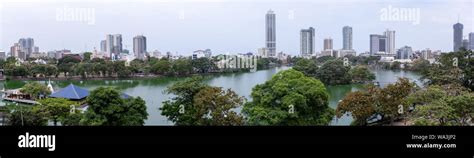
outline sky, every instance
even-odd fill
[[[214,54],[225,53],[239,53],[254,52],[265,46],[265,15],[268,10],[273,10],[276,15],[276,49],[285,53],[295,55],[299,54],[300,47],[300,30],[310,27],[314,27],[316,31],[316,50],[321,51],[324,38],[333,38],[334,49],[342,49],[342,27],[350,25],[353,29],[353,47],[358,53],[369,51],[369,34],[382,34],[387,29],[396,30],[396,49],[407,45],[416,50],[429,48],[433,50],[452,51],[453,47],[453,24],[459,21],[464,25],[464,35],[474,31],[474,0],[316,0],[99,0],[0,0],[0,49],[9,52],[10,47],[21,38],[32,37],[41,52],[64,49],[69,49],[76,53],[100,49],[100,41],[105,39],[106,34],[122,34],[124,49],[133,50],[133,37],[137,35],[143,35],[147,37],[147,51],[158,50],[162,52],[168,51],[182,55],[189,55],[196,50],[210,48]],[[394,11],[411,10],[409,14]]]

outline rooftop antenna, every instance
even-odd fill
[[[459,23],[460,15],[458,13],[458,19],[457,23]]]

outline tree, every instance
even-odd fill
[[[470,93],[466,93],[458,96],[448,97],[446,100],[447,105],[453,108],[454,109],[453,113],[456,117],[457,121],[459,125],[469,125],[469,121],[474,117],[474,94]]]
[[[198,119],[196,126],[197,125],[225,126],[230,125],[234,126],[237,125],[244,125],[244,120],[242,116],[234,111],[234,109],[242,106],[245,99],[237,94],[233,91],[229,89],[225,91],[218,87],[208,87],[199,91],[194,97],[193,105],[196,109],[197,115],[202,119]]]
[[[83,60],[87,62],[91,60],[92,54],[92,52],[84,52],[83,57],[85,58]]]
[[[414,60],[412,65],[409,69],[412,71],[419,72],[423,74],[428,70],[430,66],[430,62],[428,60],[420,59],[416,59],[418,60]]]
[[[307,77],[302,73],[293,69],[289,69],[278,73],[273,76],[272,79],[253,88],[251,95],[254,100],[244,105],[242,112],[246,115],[248,124],[253,125],[328,125],[331,121],[335,111],[328,106],[328,99],[329,97],[323,84],[318,80],[311,77]]]
[[[336,58],[331,56],[323,56],[321,57],[320,57],[316,59],[316,63],[319,65],[321,65],[327,62],[327,61],[336,60]]]
[[[344,66],[343,61],[339,60],[329,60],[320,67],[316,75],[318,79],[319,79],[324,83],[328,85],[330,85],[349,84],[351,82],[351,78],[349,73],[350,67],[346,66]]]
[[[390,65],[390,69],[393,70],[397,70],[401,69],[401,62],[397,61],[395,61]]]
[[[474,53],[470,50],[461,49],[461,50],[457,52],[445,53],[441,54],[437,62],[440,64],[435,64],[431,66],[427,71],[423,73],[422,79],[426,79],[430,82],[427,82],[428,85],[439,84],[437,85],[452,84],[459,84],[474,91]]]
[[[408,79],[404,78],[400,78],[399,81],[394,84],[390,84],[384,88],[379,88],[372,85],[368,85],[367,91],[363,92],[352,92],[346,95],[342,101],[338,104],[337,111],[337,117],[340,117],[347,112],[353,113],[354,119],[354,125],[367,125],[367,119],[372,116],[381,116],[381,119],[377,121],[382,122],[390,120],[390,124],[391,123],[402,116],[406,116],[408,111],[409,107],[407,99],[408,97],[414,89],[413,83],[410,83]]]
[[[10,111],[7,118],[8,118],[8,125],[13,126],[45,126],[47,125],[47,121],[41,114],[34,111],[33,111],[31,106],[21,105],[14,105],[10,107],[9,106]]]
[[[406,101],[406,99],[409,95],[414,89],[414,83],[410,83],[407,78],[401,78],[394,84],[390,84],[383,88],[375,92],[375,99],[376,109],[377,113],[381,115],[383,119],[388,120],[392,123],[393,121],[401,116],[403,116],[407,113],[409,105]],[[402,106],[403,108],[399,107]],[[401,109],[401,114],[400,112]]]
[[[369,81],[371,81],[375,79],[375,75],[371,72],[369,70],[366,66],[357,66],[355,67],[350,69],[349,73],[352,79],[352,82],[357,83],[363,83]]]
[[[366,125],[369,118],[375,114],[375,110],[374,99],[371,94],[365,91],[356,91],[358,92],[353,92],[346,95],[343,99],[338,105],[336,111],[336,116],[339,118],[343,116],[344,114],[348,113],[352,114],[353,119],[354,117],[353,125]]]
[[[191,73],[192,71],[192,67],[191,63],[189,59],[179,59],[175,61],[174,61],[172,65],[173,72],[178,75],[187,75]]]
[[[135,98],[123,99],[121,97],[121,93],[113,88],[107,87],[99,87],[91,92],[86,101],[89,106],[86,112],[83,120],[81,120],[81,124],[90,125],[122,126],[136,126],[143,125],[145,120],[148,116],[146,109],[145,101],[139,97]]]
[[[41,84],[37,82],[29,82],[23,86],[20,90],[20,92],[30,95],[32,99],[38,99],[39,96],[47,96],[51,93],[49,89],[48,89],[46,85]]]
[[[205,57],[203,57],[196,59],[192,60],[192,66],[196,69],[198,73],[206,73],[210,71],[211,70],[216,68],[216,65],[210,59]]]
[[[71,110],[71,105],[74,106],[78,106],[76,102],[67,100],[68,99],[60,98],[45,98],[47,99],[42,99],[38,101],[39,105],[34,108],[38,112],[42,113],[45,117],[46,118],[48,118],[53,121],[55,127],[58,124],[56,123],[69,115]]]
[[[412,115],[414,125],[423,126],[438,126],[455,125],[457,124],[453,121],[456,117],[457,116],[453,115],[454,110],[452,107],[448,106],[446,102],[445,101],[441,99],[442,100],[437,100],[429,103],[429,104],[421,106],[417,106],[414,111]]]
[[[318,67],[314,61],[309,59],[308,59],[303,58],[298,60],[293,68],[294,69],[298,71],[302,72],[307,76],[314,77],[316,74],[318,70]]]
[[[73,113],[67,115],[60,120],[62,120],[61,122],[63,126],[78,126],[82,125],[81,122],[81,121],[84,117],[84,114],[80,112],[75,111],[77,112]]]
[[[157,74],[162,74],[160,75],[168,74],[170,72],[171,68],[171,63],[167,60],[164,59],[160,60],[151,67],[151,72]]]
[[[5,75],[15,76],[26,77],[29,75],[28,68],[26,66],[22,65],[18,66],[12,65],[8,65],[7,67],[6,65],[5,71]]]
[[[194,96],[200,91],[205,88],[210,87],[202,82],[202,77],[193,77],[187,79],[183,81],[178,82],[167,88],[166,93],[175,95],[171,100],[164,101],[163,105],[160,109],[162,115],[167,117],[171,121],[178,125],[194,125],[201,119],[197,113],[197,111],[193,104],[192,104],[194,100]]]
[[[429,86],[425,89],[421,90],[419,90],[409,95],[406,100],[407,100],[407,104],[410,105],[414,106],[421,105],[429,104],[430,103],[444,97],[444,96],[448,95],[446,91],[445,92],[441,86],[433,85],[434,86]]]

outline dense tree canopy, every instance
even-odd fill
[[[229,89],[225,91],[218,87],[211,87],[203,83],[203,78],[199,77],[192,77],[174,84],[167,89],[167,93],[176,95],[171,100],[165,101],[160,109],[162,114],[177,125],[242,125],[244,124],[242,116],[233,111],[235,108],[239,107],[243,104],[244,98],[239,96],[234,92]]]
[[[74,109],[79,104],[76,102],[61,98],[45,98],[47,99],[42,99],[38,101],[39,103],[40,104],[34,107],[35,112],[39,112],[40,113],[46,118],[48,118],[54,122],[52,123],[56,126],[58,121],[68,116],[71,112],[71,110],[75,110],[70,108],[72,107],[70,106],[74,106]]]
[[[332,60],[325,62],[318,71],[316,75],[319,80],[328,85],[348,84],[351,83],[351,77],[349,73],[350,67],[348,66],[344,66],[344,65],[343,61],[339,60]]]
[[[49,95],[51,92],[47,87],[46,85],[38,83],[39,82],[29,82],[23,86],[20,90],[20,92],[27,94],[29,94],[32,98],[33,99],[37,99],[41,96],[45,97]]]
[[[388,121],[392,122],[401,117],[406,116],[409,108],[409,106],[406,99],[411,93],[415,88],[413,83],[410,83],[408,79],[404,78],[400,78],[398,82],[388,85],[384,88],[379,88],[372,85],[368,85],[367,91],[363,91],[351,92],[344,97],[342,101],[338,105],[336,110],[337,112],[337,117],[340,117],[344,114],[351,113],[354,117],[353,125],[363,125],[367,124],[368,119],[373,116],[381,116],[379,122]]]
[[[375,80],[375,75],[371,72],[369,70],[366,66],[356,66],[352,68],[351,68],[349,72],[350,77],[351,76],[353,84],[354,83],[363,83],[369,81]]]
[[[273,76],[272,79],[253,88],[251,96],[253,100],[244,105],[243,112],[247,118],[247,123],[251,125],[328,125],[332,119],[334,112],[328,105],[328,99],[329,97],[325,87],[320,81],[310,77],[306,77],[303,73],[292,69],[288,70],[282,71]]]
[[[108,87],[99,87],[91,92],[87,99],[87,103],[89,106],[85,113],[84,119],[80,121],[82,124],[89,125],[95,125],[118,126],[138,126],[143,125],[145,120],[148,116],[146,109],[145,101],[139,97],[135,98],[122,99],[120,92],[112,88]]]

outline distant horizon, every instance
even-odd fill
[[[292,1],[288,0],[279,0],[275,1],[263,0],[252,1],[246,0],[179,0],[171,2],[167,1],[141,0],[137,1],[123,0],[114,1],[108,0],[99,2],[70,0],[63,1],[53,0],[42,1],[38,0],[2,0],[0,4],[0,50],[9,52],[11,46],[21,38],[31,37],[39,48],[40,52],[67,49],[75,53],[81,53],[87,51],[100,50],[100,41],[105,39],[106,34],[122,34],[123,48],[133,53],[133,36],[142,35],[147,38],[147,52],[157,50],[163,53],[170,52],[188,56],[195,50],[211,49],[213,54],[258,52],[257,49],[265,47],[265,15],[268,10],[273,10],[276,15],[276,52],[283,52],[290,55],[300,55],[300,30],[314,27],[316,34],[315,52],[321,52],[324,38],[332,38],[335,51],[342,48],[342,30],[345,25],[353,28],[353,48],[358,54],[369,51],[369,34],[382,34],[387,29],[396,31],[396,50],[406,45],[411,47],[415,50],[422,50],[427,48],[444,52],[451,52],[453,48],[453,25],[459,21],[464,25],[463,34],[465,39],[470,32],[474,32],[474,3],[470,0],[423,0],[415,2],[407,0],[384,0],[380,1],[370,0],[328,2],[303,0]],[[411,16],[406,19],[392,15],[394,9],[419,11],[419,17]],[[85,17],[72,17],[68,15],[82,15]],[[383,15],[386,10],[392,11],[387,15]]]

